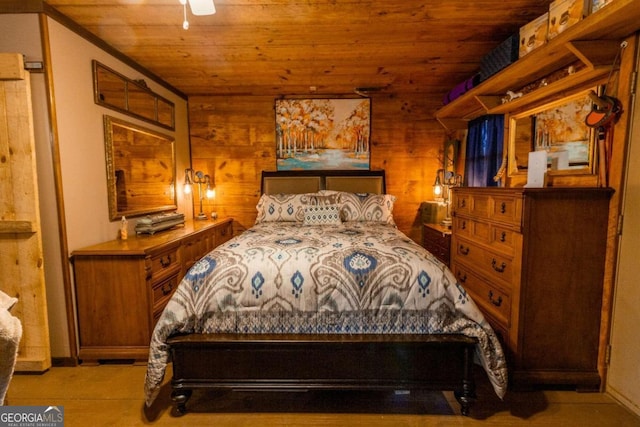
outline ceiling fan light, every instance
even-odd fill
[[[211,15],[216,13],[215,6],[213,0],[188,0],[191,8],[192,14],[197,16],[200,15]]]

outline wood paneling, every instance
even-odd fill
[[[483,56],[525,24],[546,11],[550,0],[512,0],[506,8],[503,1],[489,0],[471,2],[464,0],[393,0],[389,1],[355,0],[335,2],[312,0],[216,1],[216,14],[208,16],[193,16],[187,7],[187,16],[191,27],[186,31],[182,29],[183,9],[177,0],[150,0],[134,2],[127,0],[46,0],[50,14],[63,14],[187,95],[272,95],[310,93],[310,86],[316,86],[316,94],[353,94],[356,87],[379,87],[387,94],[419,93],[440,100],[447,91],[476,72]]]
[[[260,196],[260,175],[262,170],[276,170],[274,97],[268,96],[235,96],[231,97],[195,96],[189,100],[190,131],[193,165],[196,170],[202,170],[215,176],[216,190],[215,208],[213,203],[205,204],[205,211],[209,212],[215,209],[220,216],[234,216],[236,232],[254,225],[256,214],[255,207]],[[387,173],[387,193],[397,196],[394,215],[399,228],[418,243],[421,237],[420,203],[433,198],[431,184],[434,180],[445,137],[443,129],[432,119],[434,104],[420,96],[397,98],[381,97],[372,99],[371,169],[385,169]]]

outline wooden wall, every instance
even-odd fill
[[[269,96],[196,96],[189,99],[189,115],[192,162],[194,170],[202,170],[215,177],[216,191],[215,207],[212,203],[205,203],[204,211],[209,213],[214,209],[220,217],[233,216],[236,234],[253,225],[256,215],[255,207],[260,196],[260,175],[262,170],[276,170],[274,98]],[[432,188],[436,171],[440,167],[445,134],[443,129],[433,118],[433,113],[440,101],[426,100],[416,95],[403,98],[372,97],[371,169],[385,169],[387,173],[387,193],[397,196],[394,214],[399,229],[419,243],[421,237],[420,218],[420,203],[433,198]]]

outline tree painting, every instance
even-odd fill
[[[359,99],[280,99],[275,101],[276,131],[276,153],[278,170],[346,169],[369,169],[370,151],[370,118],[371,114],[370,99],[357,98]]]

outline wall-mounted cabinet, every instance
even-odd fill
[[[533,51],[442,108],[436,114],[436,118],[448,130],[465,129],[468,121],[485,114],[502,114],[526,110],[536,104],[556,99],[581,88],[600,83],[607,78],[623,38],[640,29],[640,0],[616,0],[561,33],[543,46]],[[526,94],[510,102],[502,103],[502,99],[508,91],[516,91],[525,86],[573,64],[578,64],[575,72]]]

